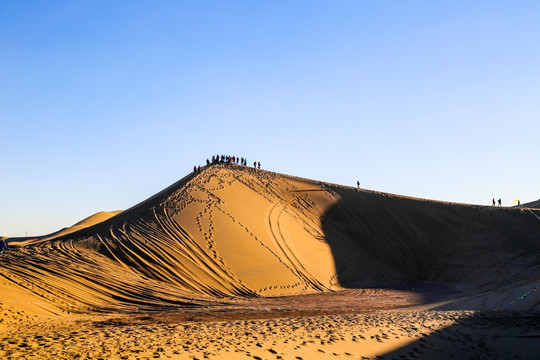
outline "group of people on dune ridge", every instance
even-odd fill
[[[234,164],[238,165],[247,166],[247,159],[243,157],[232,156],[226,155],[221,155],[212,155],[212,160],[206,159],[206,165],[222,163],[225,164]],[[260,169],[261,167],[261,162],[256,160],[253,164],[253,168]],[[193,169],[193,173],[200,173],[201,169],[200,164],[199,166],[195,165]]]

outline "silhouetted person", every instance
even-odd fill
[[[197,173],[197,167],[198,166],[194,165],[194,169],[193,172],[196,173]]]
[[[501,198],[499,198],[498,201],[498,206],[501,206],[502,205]]]
[[[7,251],[7,242],[3,239],[1,239],[0,242],[0,254],[3,254],[6,249]]]
[[[256,164],[256,160],[253,164],[254,168],[256,168],[257,162]]]
[[[358,182],[357,180],[357,188],[359,188],[360,184],[359,180]]]
[[[259,160],[258,165],[258,169],[260,169],[261,164]]]
[[[495,206],[496,202],[494,198],[492,200],[492,206]]]
[[[210,162],[207,158],[206,163],[208,166],[210,163]]]

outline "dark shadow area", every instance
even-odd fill
[[[521,209],[454,204],[410,198],[387,194],[339,187],[329,187],[339,200],[327,210],[322,219],[322,226],[326,240],[332,250],[340,284],[349,288],[413,288],[429,293],[438,290],[449,295],[470,290],[486,290],[528,279],[540,273],[540,222],[534,213]]]
[[[352,288],[371,289],[375,290],[379,289],[401,291],[413,293],[419,296],[422,300],[422,304],[429,304],[456,299],[469,295],[470,294],[457,286],[437,283],[421,282],[390,282],[367,286],[362,286],[361,282],[358,282],[355,288],[351,283],[343,287]]]
[[[502,359],[514,359],[533,360],[539,358],[540,350],[540,312],[487,312],[477,313],[460,311],[441,314],[429,311],[428,315],[442,322],[454,318],[453,324],[429,334],[418,332],[411,334],[417,339],[408,345],[377,357],[383,359],[403,360],[408,359],[435,359],[439,360],[452,359],[483,359],[487,360]],[[409,324],[419,329],[424,329],[420,323]]]

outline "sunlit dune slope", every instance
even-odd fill
[[[60,306],[80,311],[88,307],[124,307],[203,303],[225,296],[269,296],[298,294],[361,286],[391,286],[409,282],[428,281],[472,288],[488,288],[529,279],[540,274],[540,212],[514,208],[492,208],[421,200],[345,187],[232,165],[214,165],[204,168],[200,174],[191,174],[149,199],[103,222],[44,242],[15,249],[2,258],[3,264],[0,274],[9,281],[27,287],[31,292]]]

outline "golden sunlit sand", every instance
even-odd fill
[[[7,239],[10,247],[0,258],[0,358],[71,359],[144,359],[149,358],[196,359],[393,359],[505,359],[510,358],[537,359],[540,353],[540,296],[536,290],[540,282],[540,211],[531,206],[520,208],[488,207],[425,200],[330,184],[236,165],[214,164],[186,177],[156,195],[125,211],[101,212],[59,232],[39,237]]]

